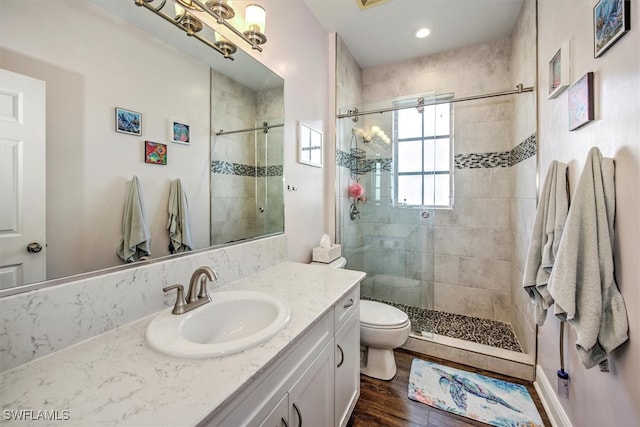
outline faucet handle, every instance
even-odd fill
[[[209,294],[207,286],[207,282],[208,282],[206,277],[201,277],[200,280],[200,287],[198,295],[198,299],[206,299],[210,300],[211,298]]]
[[[181,284],[176,284],[163,288],[163,292],[168,292],[176,288],[177,292],[176,301],[174,307],[172,311],[173,314],[182,314],[185,312],[186,302],[184,296],[184,288]]]

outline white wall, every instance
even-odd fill
[[[267,0],[259,2],[267,11],[267,33],[268,41],[262,52],[250,51],[251,55],[285,79],[285,148],[284,163],[285,185],[295,187],[296,191],[285,191],[285,232],[288,237],[288,260],[306,262],[310,261],[312,248],[318,245],[321,235],[325,232],[333,234],[333,218],[328,218],[325,206],[333,197],[333,190],[325,179],[328,167],[314,168],[297,162],[297,122],[304,122],[328,135],[329,88],[330,62],[330,36],[309,10],[302,0],[292,0],[286,1]],[[240,46],[244,43],[232,34],[225,34]],[[234,9],[243,10],[242,5],[248,2],[234,2]]]
[[[571,42],[571,84],[588,72],[594,71],[595,107],[595,121],[576,131],[568,132],[567,109],[567,90],[554,100],[548,100],[545,89],[538,91],[540,178],[544,179],[550,162],[555,159],[569,164],[569,180],[573,191],[581,173],[588,150],[594,146],[599,147],[603,155],[614,159],[616,166],[615,273],[618,286],[625,300],[630,330],[630,340],[609,357],[611,373],[602,373],[596,368],[585,370],[578,358],[574,346],[577,336],[568,326],[565,343],[565,368],[570,376],[569,399],[559,399],[573,426],[631,426],[640,424],[640,341],[638,337],[640,322],[640,163],[640,8],[637,1],[631,1],[631,30],[600,58],[594,60],[592,21],[594,1],[564,1],[540,0],[539,5],[539,38],[538,75],[540,88],[548,88],[548,62],[565,40]],[[538,361],[548,379],[555,385],[558,366],[558,352],[559,322],[549,313],[545,325],[539,330]]]

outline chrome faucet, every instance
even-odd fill
[[[184,287],[179,284],[174,285],[163,288],[164,293],[177,288],[177,295],[176,302],[172,311],[173,314],[183,314],[207,303],[212,300],[208,292],[207,285],[207,280],[212,281],[219,279],[217,273],[210,267],[204,266],[195,270],[192,275],[186,299],[184,296]],[[197,289],[198,283],[198,279],[200,284],[199,290]]]

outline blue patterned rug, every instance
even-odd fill
[[[499,427],[543,427],[543,422],[528,391],[525,386],[485,376],[448,367],[435,363],[414,359],[412,363],[409,380],[408,393],[409,398],[436,408]]]

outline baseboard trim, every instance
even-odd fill
[[[549,419],[553,427],[573,427],[551,383],[544,373],[543,369],[540,365],[536,365],[536,379],[533,384],[540,398]]]

